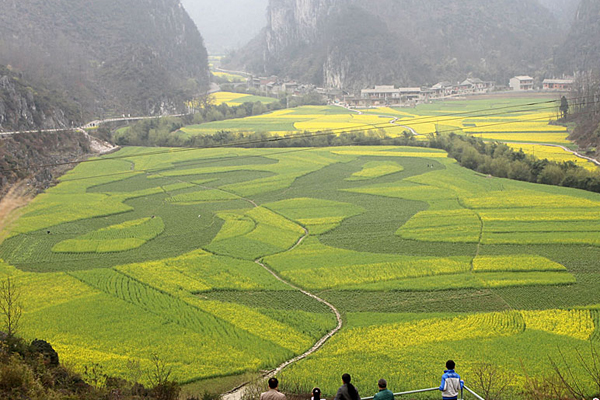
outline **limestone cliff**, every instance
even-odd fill
[[[73,105],[66,102],[57,93],[53,93],[44,88],[30,86],[24,81],[23,77],[0,65],[0,131],[31,130],[40,129],[70,128],[78,120],[78,116]]]
[[[266,49],[269,54],[276,55],[291,46],[302,44],[308,45],[318,42],[319,37],[319,33],[323,28],[322,24],[326,22],[328,17],[333,13],[335,4],[340,0],[271,0],[269,4],[268,15],[268,24],[266,32]]]
[[[251,45],[251,51],[240,51],[232,62],[238,66],[245,66],[258,73],[279,75],[346,89],[355,89],[365,85],[383,82],[400,85],[435,83],[440,80],[457,81],[469,74],[506,83],[513,74],[533,73],[552,57],[552,49],[561,33],[556,17],[536,0],[270,0],[268,12],[268,27]]]

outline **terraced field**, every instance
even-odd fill
[[[282,371],[283,381],[307,390],[317,382],[328,397],[338,388],[340,372],[350,372],[364,396],[381,376],[387,377],[393,390],[435,386],[446,358],[456,358],[463,378],[472,383],[478,362],[490,362],[513,374],[515,384],[521,384],[524,374],[545,375],[549,356],[559,357],[558,348],[586,350],[600,338],[598,287],[600,283],[600,194],[492,178],[461,168],[442,151],[420,148],[382,146],[315,149],[162,149],[126,148],[99,161],[84,163],[63,177],[60,184],[31,201],[0,248],[0,270],[13,277],[24,292],[23,334],[51,341],[64,359],[79,367],[99,362],[108,373],[129,377],[128,360],[137,361],[146,369],[155,353],[171,367],[177,380],[189,382],[272,368],[308,349],[337,324],[330,308],[281,282],[254,261],[259,259],[280,277],[331,302],[343,313],[344,329],[315,354]],[[338,118],[343,109],[323,109],[321,116]],[[296,109],[296,116],[306,115],[306,109]]]

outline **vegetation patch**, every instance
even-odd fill
[[[307,228],[311,234],[318,235],[326,232],[338,226],[345,219],[362,213],[364,209],[352,204],[339,202],[328,200],[304,198],[296,198],[268,204],[264,206],[273,210],[292,220],[296,221]]]
[[[503,272],[534,271],[566,271],[565,267],[544,257],[533,255],[513,255],[509,256],[479,256],[474,259],[473,264],[473,268],[475,272]]]
[[[459,210],[437,211],[427,211],[421,212],[416,215],[404,225],[397,232],[402,238],[425,241],[440,241],[477,243],[480,239],[482,225],[477,213],[467,209],[457,209]]]
[[[466,378],[472,380],[471,367],[486,353],[504,370],[523,371],[517,360],[522,356],[528,373],[540,377],[547,355],[557,346],[582,349],[597,338],[597,311],[584,307],[597,307],[599,249],[597,245],[600,199],[596,193],[492,177],[462,168],[442,150],[393,146],[345,147],[332,148],[246,149],[154,149],[127,147],[118,153],[118,159],[80,165],[64,177],[61,183],[24,208],[13,235],[0,245],[1,270],[24,287],[23,334],[48,338],[74,366],[100,363],[107,372],[126,377],[123,360],[133,360],[150,367],[152,354],[159,354],[182,381],[268,369],[303,352],[337,324],[330,308],[281,282],[254,260],[259,259],[280,277],[308,289],[337,307],[349,322],[348,313],[361,313],[316,354],[287,369],[284,376],[311,388],[316,378],[326,394],[340,386],[337,371],[350,363],[357,367],[352,377],[364,388],[384,374],[398,391],[409,378],[411,385],[437,385],[440,357],[458,358]],[[61,246],[103,241],[112,248],[142,238],[147,244],[122,252],[97,254],[51,251]],[[287,110],[279,122],[312,114],[342,123],[344,108],[310,108]],[[163,230],[149,228],[162,221]],[[439,332],[456,332],[451,337]]]
[[[63,253],[101,253],[125,251],[137,248],[161,234],[164,230],[164,223],[160,217],[154,217],[130,221],[118,225],[114,225],[85,235],[77,239],[71,239],[60,242],[52,248],[52,252]]]
[[[349,178],[346,180],[367,180],[377,178],[388,175],[403,171],[405,169],[400,165],[393,162],[369,162],[364,165],[363,170],[355,173]]]

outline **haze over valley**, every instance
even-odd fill
[[[418,400],[455,396],[450,385],[439,379],[453,366],[464,382],[464,399],[585,399],[599,397],[600,301],[600,2],[594,0],[75,0],[0,0],[0,399],[66,399],[259,400],[269,378],[277,377],[280,391],[291,399],[308,399],[318,386],[321,398],[334,399],[347,372],[363,398],[374,395],[381,377],[393,393],[419,390]]]

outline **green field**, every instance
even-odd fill
[[[211,122],[185,127],[179,132],[186,137],[201,135],[213,135],[221,131],[238,132],[258,132],[275,135],[292,135],[305,132],[331,131],[336,134],[347,133],[358,129],[384,132],[389,136],[399,136],[408,128],[417,134],[417,140],[425,139],[427,135],[437,133],[453,133],[478,137],[485,140],[505,142],[515,149],[540,158],[559,162],[566,161],[574,162],[587,169],[597,169],[595,165],[559,147],[552,147],[547,144],[573,148],[573,144],[567,139],[570,133],[567,127],[549,123],[556,119],[557,104],[553,103],[558,98],[550,97],[520,97],[508,98],[500,97],[481,100],[454,100],[438,103],[420,105],[415,108],[397,108],[385,107],[350,110],[336,106],[307,106],[277,111],[262,115],[223,121]],[[239,105],[242,101],[251,101],[242,94],[222,92],[215,94],[217,103],[225,102],[232,105]],[[260,98],[253,98],[252,101],[268,101]]]
[[[522,383],[525,375],[544,376],[549,357],[559,358],[558,348],[586,350],[600,338],[600,194],[493,178],[460,167],[439,150],[384,146],[313,149],[175,149],[153,150],[130,147],[96,161],[82,164],[63,177],[60,184],[31,201],[0,247],[1,271],[13,277],[24,293],[23,335],[50,341],[65,360],[80,368],[98,362],[107,372],[128,378],[127,362],[133,360],[148,368],[155,353],[173,369],[175,378],[185,383],[269,369],[303,352],[337,324],[331,309],[281,282],[255,262],[259,258],[280,277],[327,300],[343,312],[344,328],[322,350],[282,372],[284,380],[307,390],[317,382],[327,397],[334,395],[341,372],[351,372],[363,395],[373,395],[373,383],[384,375],[394,391],[435,386],[446,358],[456,358],[462,377],[472,385],[478,362],[490,362],[515,375],[515,385]],[[325,109],[326,116],[339,109]]]

